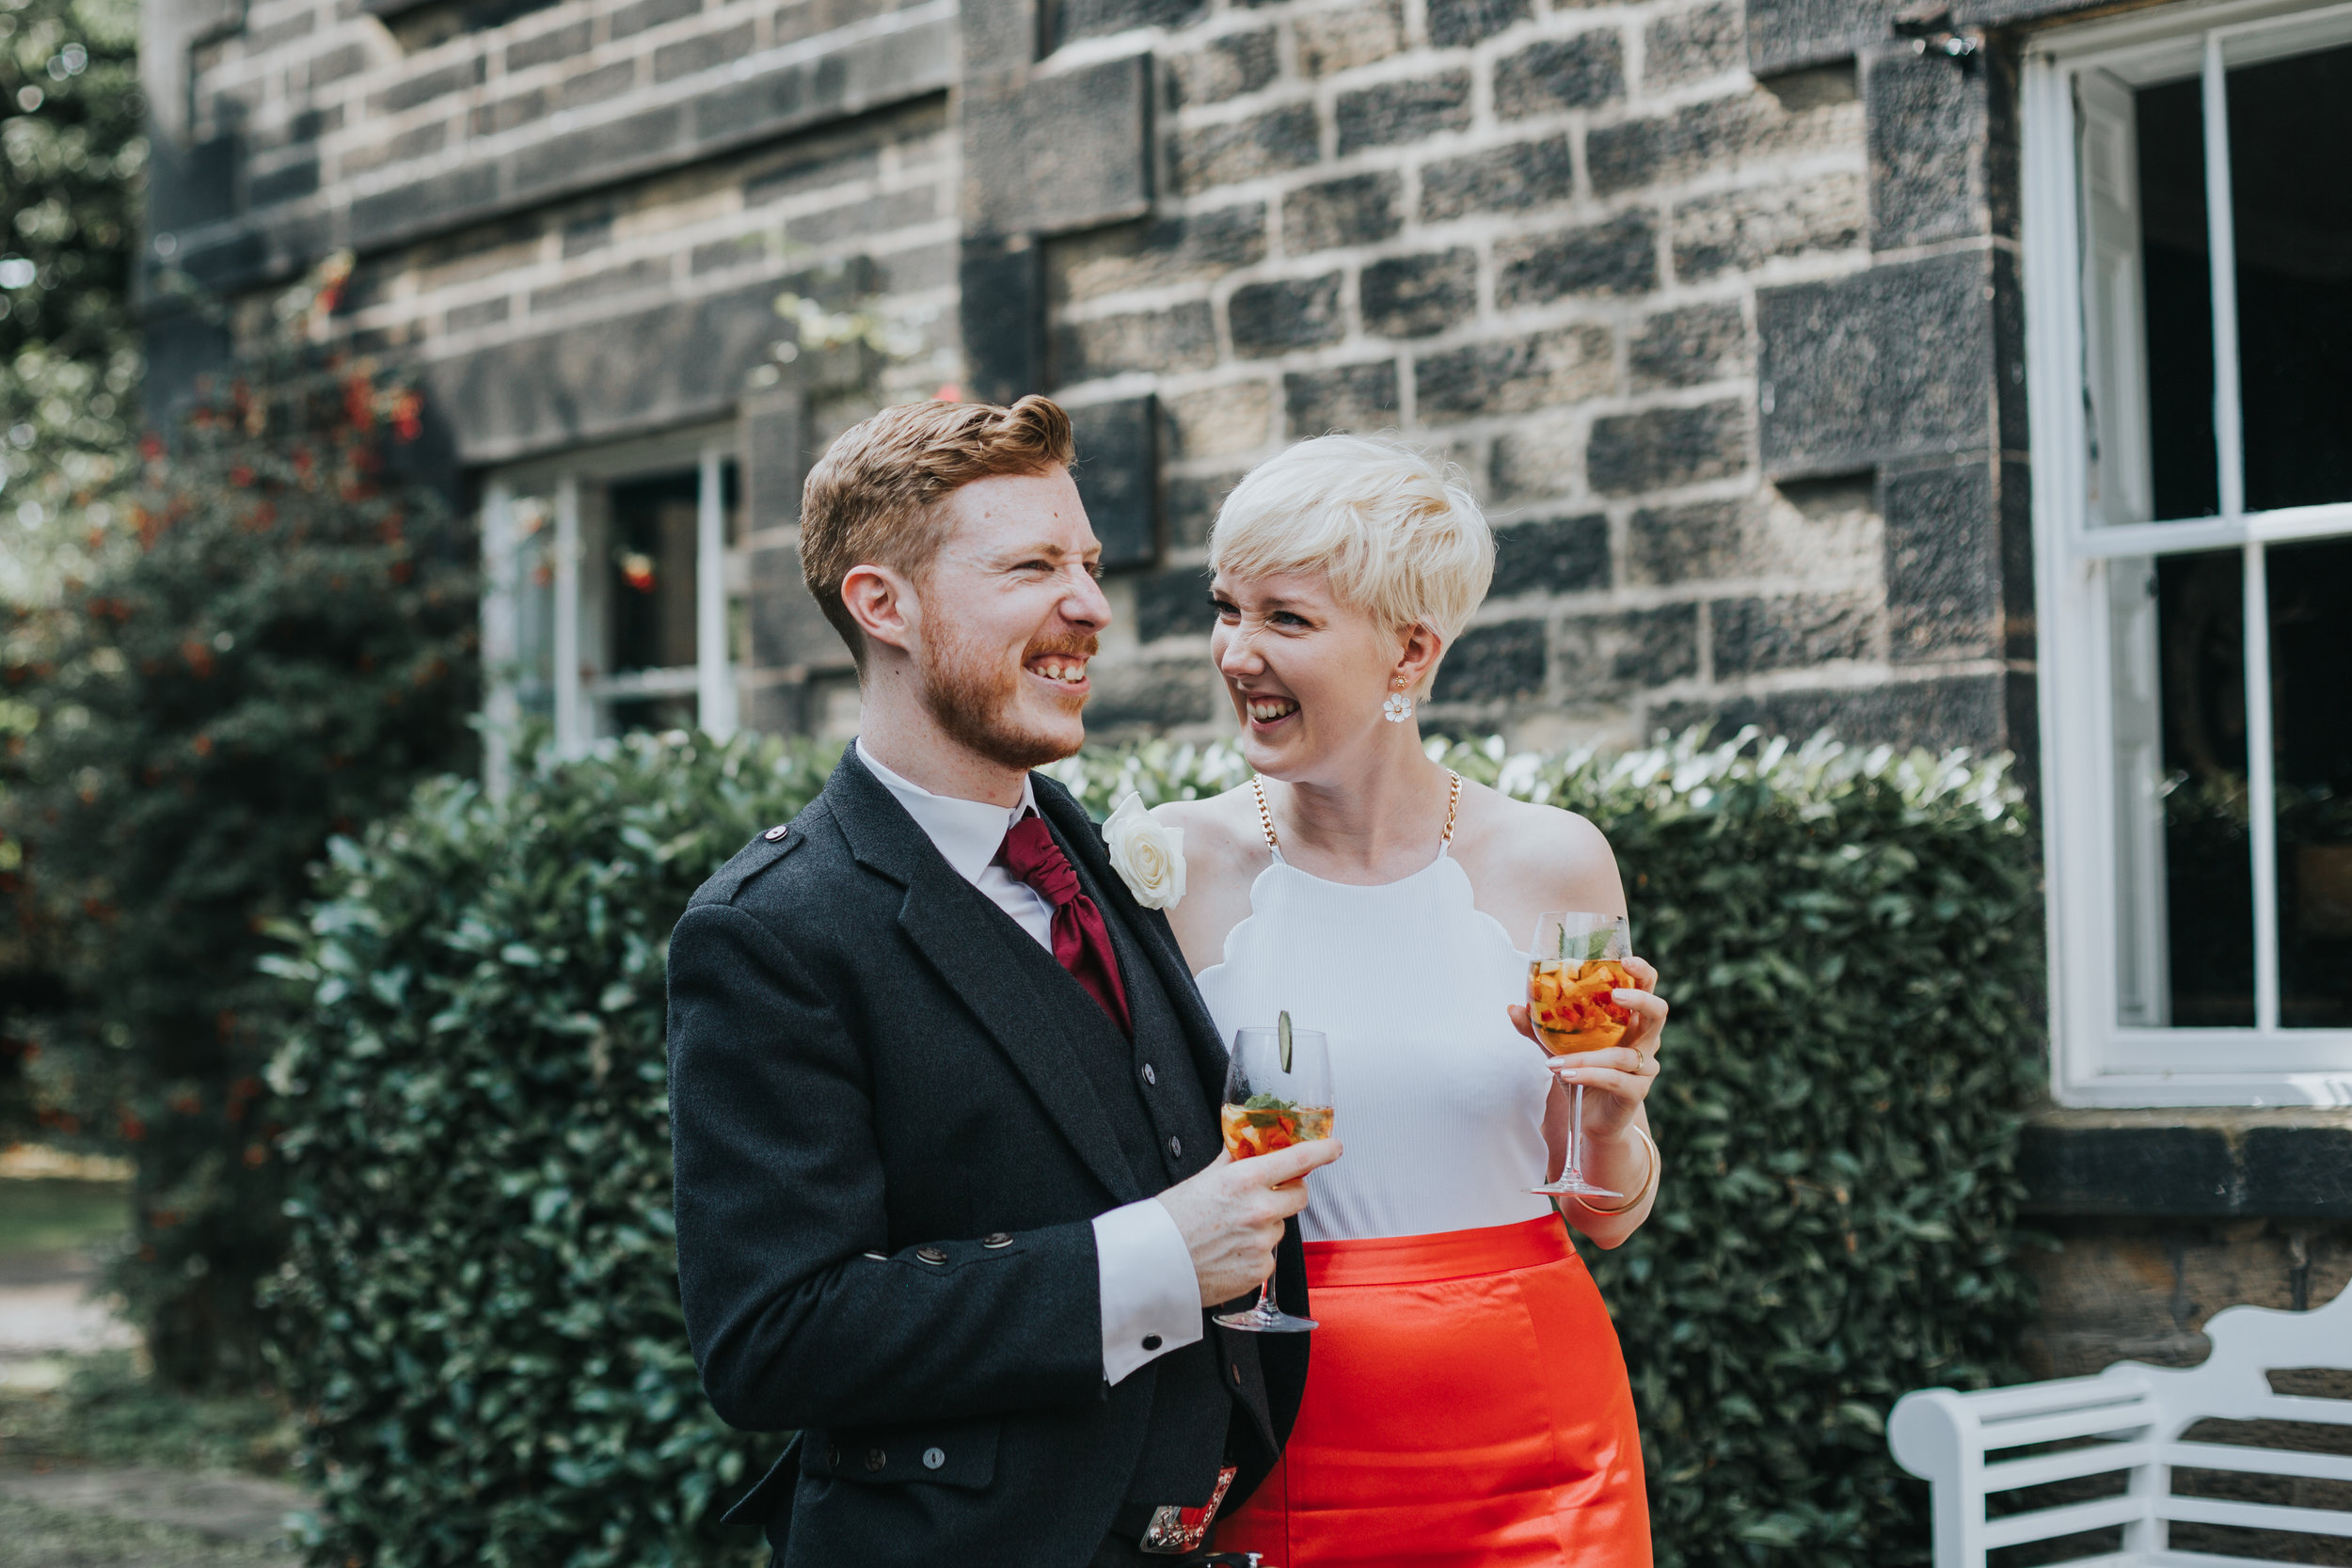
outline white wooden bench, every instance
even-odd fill
[[[1894,1457],[1907,1471],[1931,1482],[1935,1568],[1984,1568],[1987,1551],[2121,1526],[2122,1550],[2074,1560],[2067,1568],[2131,1564],[2231,1568],[2257,1559],[2171,1549],[2169,1527],[2181,1521],[2352,1539],[2352,1511],[2173,1495],[2174,1468],[2352,1482],[2352,1456],[2183,1440],[2183,1433],[2206,1418],[2352,1425],[2352,1400],[2275,1394],[2266,1373],[2282,1369],[2352,1369],[2352,1288],[2323,1307],[2300,1313],[2238,1306],[2218,1313],[2205,1326],[2214,1351],[2201,1366],[2180,1370],[2122,1362],[2099,1374],[1968,1393],[1935,1387],[1907,1394],[1893,1410],[1887,1433]],[[2123,1494],[1987,1518],[1990,1495],[2120,1472],[2128,1478]],[[2062,1443],[2081,1445],[2018,1457],[1995,1458],[2002,1451]]]

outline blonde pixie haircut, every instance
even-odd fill
[[[1456,471],[1396,440],[1352,435],[1329,435],[1297,443],[1249,472],[1225,499],[1210,539],[1210,568],[1247,578],[1322,570],[1339,601],[1397,629],[1424,625],[1449,648],[1487,594],[1493,574],[1496,546],[1486,519]],[[1426,695],[1436,665],[1414,695]]]

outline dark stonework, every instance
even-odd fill
[[[1136,371],[1164,372],[1171,370],[1206,368],[1216,360],[1214,322],[1207,302],[1196,301],[1161,311],[1146,311],[1058,325],[1052,335],[1051,380],[1057,386]]]
[[[1740,575],[1745,560],[1744,501],[1726,499],[1697,502],[1684,507],[1645,509],[1634,514],[1629,524],[1627,578],[1629,582],[1659,585],[1725,578]]]
[[[1531,695],[1544,689],[1546,663],[1546,627],[1542,620],[1525,619],[1469,627],[1442,659],[1431,697],[1436,703],[1475,703]]]
[[[1466,247],[1441,253],[1388,259],[1366,266],[1359,278],[1359,298],[1366,331],[1391,338],[1414,338],[1441,332],[1470,317],[1476,306],[1476,255]]]
[[[264,175],[255,175],[248,182],[248,200],[252,207],[259,208],[310,195],[317,190],[319,182],[319,165],[315,159],[306,159],[281,167]]]
[[[1663,310],[1643,320],[1633,331],[1629,348],[1632,388],[1637,391],[1700,385],[1745,371],[1749,357],[1746,327],[1736,301]]]
[[[1147,211],[1152,198],[1148,131],[1150,56],[1136,55],[1057,75],[967,86],[961,106],[965,223],[970,233],[1064,232],[1136,216]]]
[[[1647,213],[1635,209],[1590,228],[1500,242],[1495,245],[1498,303],[1504,308],[1542,303],[1575,294],[1602,295],[1640,293],[1657,285],[1657,236]]]
[[[1570,199],[1574,194],[1573,160],[1567,138],[1564,135],[1513,144],[1460,158],[1432,163],[1422,172],[1422,217],[1432,223],[1481,211],[1515,211]]]
[[[1745,26],[1750,69],[1756,75],[1764,76],[1850,56],[1863,47],[1891,36],[1890,18],[1900,7],[1899,0],[1747,0]]]
[[[1399,407],[1397,367],[1392,359],[1319,371],[1291,372],[1283,377],[1287,437],[1297,439],[1339,430],[1366,430],[1395,422]]]
[[[2225,1125],[2164,1125],[2151,1113],[2048,1112],[2028,1121],[2021,1143],[2018,1172],[2027,1190],[2025,1209],[2041,1213],[2218,1217],[2340,1218],[2352,1209],[2352,1127],[2272,1121],[2253,1111],[2235,1113]]]
[[[1508,526],[1495,531],[1497,552],[1492,595],[1506,596],[1534,592],[1559,594],[1602,591],[1611,586],[1607,519],[1598,514]]]
[[[1714,3],[1661,15],[1650,24],[1645,38],[1644,87],[1647,90],[1720,75],[1743,63],[1741,16],[1733,0],[1718,0]]]
[[[752,551],[747,599],[754,666],[760,669],[829,668],[852,664],[850,651],[808,592],[797,549],[787,544]]]
[[[1992,439],[1993,332],[1986,302],[1989,265],[1981,252],[1964,251],[1915,261],[1882,265],[1836,281],[1757,291],[1762,460],[1772,477],[1850,471],[1914,455],[1983,446]]]
[[[1206,477],[1172,475],[1166,483],[1166,523],[1171,546],[1196,549],[1207,544],[1213,522],[1226,497],[1243,476],[1237,472]]]
[[[1275,32],[1271,28],[1250,33],[1224,35],[1193,53],[1175,55],[1165,59],[1169,108],[1217,102],[1260,89],[1274,79],[1279,69]]]
[[[1050,0],[1045,6],[1045,51],[1049,53],[1079,39],[1102,36],[1144,26],[1183,27],[1198,20],[1207,9],[1206,0]]]
[[[1466,128],[1470,121],[1470,74],[1466,71],[1450,71],[1428,77],[1395,81],[1343,93],[1337,101],[1338,152],[1343,157],[1365,148],[1422,140],[1439,132]]]
[[[807,457],[807,442],[803,405],[795,388],[780,387],[746,393],[739,402],[738,415],[738,466],[741,494],[741,530],[755,534],[797,522]]]
[[[1296,41],[1299,70],[1310,81],[1391,56],[1406,47],[1400,0],[1370,0],[1366,3],[1327,11],[1310,11],[1293,16],[1292,25]]]
[[[1863,182],[1848,173],[1832,173],[1804,182],[1743,188],[1710,194],[1678,206],[1672,214],[1674,266],[1678,280],[1693,283],[1728,270],[1753,271],[1772,259],[1818,251],[1851,250],[1860,239],[1867,216]]]
[[[2286,1217],[2306,1216],[2341,1217],[2352,1212],[2352,1127],[2254,1127],[2246,1132],[2243,1147],[2246,1212]]]
[[[744,22],[711,29],[657,49],[654,58],[654,72],[656,83],[669,82],[744,56],[752,53],[755,38],[752,23]]]
[[[1772,599],[1750,598],[1715,601],[1711,608],[1713,657],[1717,678],[1811,666],[1834,660],[1866,657],[1878,616],[1866,602],[1853,598],[1803,595]]]
[[[1107,569],[1147,564],[1157,557],[1158,536],[1155,432],[1158,420],[1152,395],[1085,405],[1070,409],[1078,458],[1073,475],[1092,528],[1104,547],[1103,563]]]
[[[1532,14],[1529,0],[1428,0],[1426,10],[1428,31],[1432,42],[1441,48],[1462,47],[1477,43]]]
[[[426,71],[395,83],[379,94],[376,103],[383,113],[397,113],[419,105],[437,97],[469,88],[485,79],[485,60],[475,57]]]
[[[1121,731],[1148,731],[1207,721],[1225,701],[1221,682],[1206,658],[1188,657],[1163,661],[1099,661],[1090,670],[1095,691],[1085,711],[1089,738],[1101,738]]]
[[[1846,134],[1832,110],[1853,100],[1852,71],[1849,70],[1813,72],[1784,82],[1759,84],[1756,90],[1691,103],[1659,115],[1596,128],[1587,135],[1587,164],[1595,191],[1605,196],[1738,165],[1742,159],[1774,157],[1843,146]]]
[[[1851,743],[1997,750],[2010,744],[2009,694],[2000,676],[1970,675],[1854,688],[1832,688],[1776,692],[1713,703],[1677,703],[1653,713],[1658,725],[1676,731],[1710,721],[1721,736],[1751,723],[1765,734],[1805,736],[1826,727]]]
[[[1563,688],[1584,700],[1615,697],[1694,676],[1698,670],[1697,610],[1691,604],[1678,604],[1655,609],[1607,612],[1571,617],[1563,622],[1557,647],[1557,662]]]
[[[1251,202],[1202,213],[1168,215],[1107,227],[1049,243],[1046,248],[1048,282],[1052,303],[1061,305],[1106,294],[1217,276],[1263,258],[1266,248],[1266,213],[1263,204]]]
[[[1987,128],[1987,71],[1974,59],[1953,60],[1938,53],[1915,54],[1906,42],[1873,50],[1863,58],[1863,87],[1870,167],[1871,247],[1887,250],[1983,232],[1985,221],[1981,178]]]
[[[1997,647],[2002,570],[1991,465],[1980,458],[1962,466],[1882,473],[1878,506],[1884,522],[1884,565],[1891,657],[1896,661],[1993,655]]]
[[[1565,40],[1543,40],[1496,63],[1494,103],[1498,116],[1507,119],[1551,113],[1561,109],[1596,107],[1623,96],[1622,43],[1615,29],[1597,28]]]
[[[564,26],[509,43],[505,52],[505,69],[510,74],[568,58],[587,51],[592,45],[592,24],[585,19]]]
[[[1417,401],[1422,419],[1429,423],[1485,415],[1516,413],[1569,402],[1611,388],[1614,379],[1611,337],[1605,327],[1576,325],[1425,355],[1416,364]]]
[[[959,258],[960,317],[970,391],[977,401],[1006,404],[1044,387],[1043,290],[1040,249],[1025,239],[966,239]]]
[[[1233,293],[1229,305],[1229,319],[1234,353],[1246,357],[1274,356],[1294,349],[1336,341],[1345,334],[1345,320],[1340,306],[1340,275],[1332,274],[1316,278],[1281,280],[1247,285]]]
[[[1282,205],[1283,242],[1286,251],[1293,255],[1375,243],[1395,233],[1403,222],[1397,210],[1401,182],[1393,171],[1353,176],[1300,188],[1287,195]]]
[[[1313,164],[1321,156],[1313,106],[1302,103],[1287,105],[1249,119],[1180,133],[1169,140],[1168,158],[1170,182],[1177,194],[1185,195]]]
[[[1144,575],[1134,578],[1138,639],[1147,643],[1169,636],[1206,634],[1216,620],[1209,600],[1209,586],[1213,578],[1205,566],[1187,566]]]
[[[1597,493],[1625,495],[1730,476],[1748,467],[1749,416],[1745,401],[1725,400],[1692,407],[1670,407],[1596,419],[1588,447],[1587,470],[1591,485]]]

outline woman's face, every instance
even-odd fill
[[[1399,670],[1413,637],[1381,627],[1369,613],[1341,604],[1322,572],[1290,573],[1249,578],[1220,571],[1210,590],[1218,619],[1211,636],[1213,656],[1242,725],[1244,755],[1257,771],[1296,782],[1385,726],[1382,708],[1400,672],[1414,681],[1421,672]]]

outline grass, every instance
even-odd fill
[[[123,1235],[130,1227],[130,1196],[127,1183],[58,1178],[0,1180],[0,1254],[76,1250],[102,1244]]]
[[[192,1532],[92,1513],[65,1511],[27,1500],[0,1496],[0,1541],[7,1544],[1,1554],[11,1568],[118,1568],[134,1562],[143,1568],[283,1568],[296,1560],[287,1548],[216,1540]]]
[[[14,1466],[59,1462],[111,1465],[137,1465],[186,1470],[238,1470],[268,1476],[284,1476],[290,1468],[297,1439],[290,1416],[275,1402],[260,1395],[183,1396],[159,1386],[138,1373],[128,1352],[108,1352],[84,1358],[62,1386],[40,1392],[0,1390],[0,1465]]]

